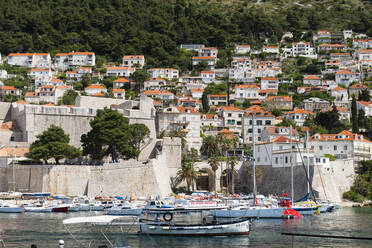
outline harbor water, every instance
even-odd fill
[[[61,221],[67,218],[90,215],[101,215],[103,212],[71,213],[37,213],[15,214],[0,214],[0,239],[4,240],[6,247],[11,248],[29,248],[32,244],[36,244],[38,248],[48,247],[58,247],[58,241],[62,239],[65,243],[65,248],[78,247],[88,247],[89,243],[94,247],[104,244],[104,238],[99,234],[100,230],[108,233],[111,239],[119,239],[126,242],[130,247],[201,247],[205,248],[228,247],[340,247],[372,247],[372,241],[364,240],[359,240],[285,236],[280,233],[285,232],[296,233],[366,237],[372,237],[372,208],[342,208],[333,213],[329,213],[292,220],[258,220],[253,222],[250,236],[226,237],[184,238],[180,237],[160,237],[138,236],[132,230],[129,234],[123,235],[119,227],[113,227],[108,230],[104,228],[92,230],[88,225],[71,230],[80,243],[73,239]]]

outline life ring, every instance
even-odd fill
[[[173,213],[168,212],[163,214],[163,219],[166,221],[171,221],[173,218]]]

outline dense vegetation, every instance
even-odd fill
[[[344,198],[352,200],[352,201],[361,202],[364,200],[372,200],[372,161],[370,160],[368,161],[361,161],[361,165],[359,170],[359,174],[357,175],[355,179],[354,184],[351,188],[351,190],[344,193],[343,196]]]
[[[372,37],[372,8],[369,1],[353,0],[330,0],[322,1],[314,0],[304,1],[282,0],[251,1],[245,0],[171,0],[167,1],[161,0],[86,0],[82,1],[68,0],[35,0],[31,1],[17,0],[3,0],[0,6],[0,53],[5,54],[13,52],[49,52],[53,55],[58,52],[93,50],[99,57],[97,63],[101,64],[107,59],[119,62],[123,54],[146,54],[148,66],[179,66],[182,70],[190,66],[190,55],[176,48],[182,43],[201,43],[222,48],[231,47],[232,42],[246,42],[258,47],[266,37],[271,42],[277,42],[285,31],[292,31],[295,39],[311,38],[311,34],[302,35],[302,31],[325,29],[337,30],[352,29],[356,32],[363,32]],[[220,56],[224,62],[224,56],[228,56],[228,51],[220,50]]]

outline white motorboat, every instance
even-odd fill
[[[25,211],[25,212],[42,213],[48,213],[52,212],[53,208],[52,207],[44,206],[39,206],[41,207],[35,206],[26,206],[24,207]]]
[[[21,213],[23,212],[23,208],[13,204],[11,204],[4,202],[0,201],[0,213]]]
[[[75,203],[70,205],[68,210],[71,212],[87,211],[91,210],[90,209],[90,205],[88,204]]]
[[[134,206],[126,202],[123,203],[119,205],[115,206],[114,206],[108,209],[107,210],[106,214],[109,215],[131,215],[140,216],[142,212],[143,208],[143,206]]]
[[[203,224],[176,224],[169,222],[158,222],[144,223],[140,223],[140,234],[152,235],[167,236],[225,236],[244,235],[248,235],[250,231],[250,220],[238,220],[233,222],[217,224],[219,223]]]
[[[90,204],[90,207],[91,211],[104,211],[105,208],[103,204],[99,201],[95,201],[95,202]]]
[[[221,218],[221,217],[226,218],[264,218],[276,219],[285,217],[284,213],[287,208],[283,207],[269,207],[257,206],[254,206],[250,207],[242,207],[233,209],[223,210],[211,210],[210,213],[212,215]]]

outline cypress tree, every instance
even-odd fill
[[[354,133],[357,133],[359,131],[358,122],[357,105],[355,96],[354,94],[352,98],[351,113],[352,128],[352,132]]]

